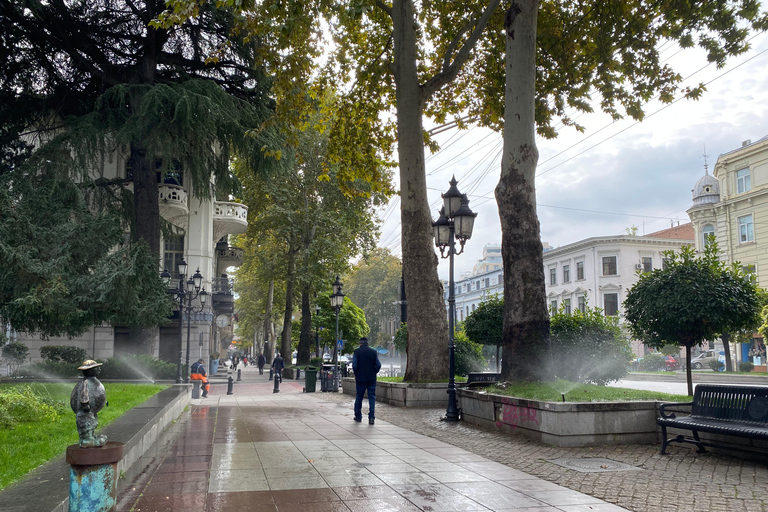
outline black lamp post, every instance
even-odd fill
[[[319,304],[316,304],[315,309],[315,320],[316,342],[316,357],[321,357],[320,353],[319,338],[319,314],[320,308]]]
[[[334,346],[333,358],[334,374],[334,389],[331,391],[338,392],[338,352],[339,330],[339,312],[343,304],[344,295],[342,291],[343,285],[340,281],[338,275],[335,282],[332,284],[333,293],[330,297],[331,306],[335,308],[336,320],[336,342]]]
[[[201,289],[203,278],[198,268],[194,275],[186,281],[187,264],[184,260],[180,260],[177,265],[177,269],[179,274],[179,283],[177,288],[168,290],[174,294],[179,302],[180,324],[180,347],[181,349],[183,333],[181,328],[184,312],[187,316],[186,364],[185,365],[183,382],[189,383],[189,369],[191,322],[191,314],[195,312],[199,312],[203,311],[206,305],[208,294],[204,288]],[[180,349],[179,360],[177,370],[177,383],[182,383],[182,377],[181,364],[182,354]],[[161,278],[165,281],[167,286],[170,286],[171,274],[165,269],[161,274]],[[191,302],[199,298],[200,307],[194,307]],[[184,303],[186,298],[186,306]]]
[[[440,249],[441,258],[449,258],[449,292],[448,296],[449,310],[449,387],[448,391],[449,399],[445,419],[447,421],[459,421],[459,413],[456,399],[455,376],[455,355],[454,332],[455,309],[454,256],[463,253],[465,242],[471,237],[474,221],[477,214],[470,210],[467,196],[459,192],[456,186],[457,182],[453,176],[448,191],[442,195],[444,203],[437,221],[433,222],[435,241],[436,246]],[[461,250],[457,252],[455,248],[455,241],[457,237],[461,246]]]

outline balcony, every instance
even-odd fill
[[[217,244],[216,254],[217,268],[219,274],[225,271],[229,267],[239,267],[242,265],[244,257],[244,250],[236,247],[229,247],[224,244]],[[226,246],[223,248],[218,248],[222,245]]]
[[[234,297],[232,289],[232,284],[228,278],[214,278],[211,283],[211,290],[212,306],[216,315],[224,313],[225,314],[230,314],[234,313]]]
[[[188,204],[188,196],[186,190],[181,186],[169,184],[159,184],[159,207],[160,215],[167,221],[180,226],[186,219],[189,213]]]
[[[239,203],[214,201],[213,226],[213,239],[214,243],[221,239],[224,235],[245,233],[247,228],[247,219],[248,207]]]

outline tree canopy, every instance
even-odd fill
[[[473,312],[471,312],[464,323],[464,330],[468,338],[474,342],[484,345],[496,346],[496,364],[498,368],[500,353],[500,348],[503,341],[503,324],[504,302],[502,297],[495,295],[484,299]]]
[[[743,326],[756,323],[760,312],[760,303],[756,286],[741,270],[737,264],[729,266],[719,259],[719,250],[716,243],[710,242],[699,258],[692,247],[684,245],[679,253],[668,251],[664,254],[669,260],[666,268],[640,274],[638,282],[628,291],[624,306],[626,319],[634,336],[653,348],[659,348],[672,343],[684,346],[686,353],[689,396],[693,394],[690,363],[691,348],[704,340],[713,339],[721,333],[735,330]]]

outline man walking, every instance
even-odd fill
[[[362,403],[364,395],[367,390],[369,402],[369,424],[373,426],[375,419],[374,413],[375,403],[375,395],[377,375],[381,367],[377,351],[369,347],[367,338],[364,337],[360,339],[360,347],[354,351],[352,364],[356,383],[356,397],[354,405],[354,419],[357,423],[362,421]]]
[[[263,370],[264,366],[266,363],[266,359],[263,353],[260,353],[257,360],[259,371],[259,375],[263,375]]]
[[[273,361],[272,366],[274,373],[274,378],[276,379],[280,378],[281,382],[282,372],[285,367],[284,361],[280,353],[277,353]]]

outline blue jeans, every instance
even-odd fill
[[[362,401],[367,390],[369,402],[369,413],[368,415],[369,419],[374,419],[376,381],[370,384],[364,384],[356,383],[356,397],[354,407],[354,414],[355,418],[362,419]]]

